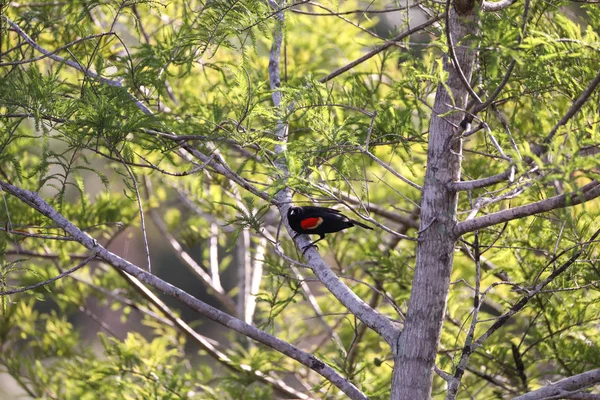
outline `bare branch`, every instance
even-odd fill
[[[485,109],[496,100],[508,82],[516,65],[516,60],[514,57],[509,65],[502,80],[499,84],[494,91],[485,102],[477,105],[473,108],[472,113],[476,114]],[[519,46],[522,44],[526,29],[529,14],[530,4],[530,0],[525,0],[524,9],[522,19],[521,30],[517,44]],[[483,6],[485,8],[485,2]],[[513,2],[517,0],[512,0]]]
[[[388,41],[384,44],[371,51],[363,56],[344,66],[334,71],[325,77],[319,80],[319,82],[324,83],[338,76],[362,63],[380,53],[400,41],[414,33],[418,32],[439,21],[444,16],[440,15],[432,18],[421,24],[404,32]]]
[[[363,147],[365,148],[359,146],[358,148],[378,164],[388,171],[393,175],[410,186],[420,191],[423,190],[421,186],[413,182],[400,174],[394,169],[377,157],[371,152],[368,149],[368,147]]]
[[[499,174],[488,177],[470,181],[465,181],[455,182],[451,183],[451,188],[456,191],[465,191],[472,190],[493,185],[504,181],[510,177],[512,172],[512,167]]]
[[[356,197],[339,192],[337,194],[341,200],[350,204],[362,206],[367,212],[375,214],[394,222],[416,229],[419,229],[419,220],[418,222],[419,211],[418,207],[415,207],[408,217],[403,216],[397,212],[390,211],[376,204],[370,203],[364,203]]]
[[[569,396],[569,394],[576,394],[572,392],[576,392],[596,384],[600,383],[600,368],[569,377],[543,387],[528,393],[514,398],[513,400],[537,400],[555,398],[578,398]]]
[[[406,6],[385,8],[380,10],[367,8],[365,9],[360,9],[345,11],[341,11],[335,12],[315,2],[311,1],[307,1],[307,3],[328,11],[328,13],[307,12],[303,11],[302,13],[309,15],[318,16],[336,16],[354,14],[382,14],[405,10],[408,8],[417,7],[419,4],[411,4]],[[296,12],[299,10],[293,9],[292,12]]]
[[[468,232],[470,232],[500,223],[509,221],[561,208],[573,206],[587,202],[600,196],[600,184],[595,180],[582,187],[577,191],[552,197],[547,199],[510,209],[504,210],[474,219],[461,222],[456,225],[454,229],[454,234],[458,237]]]
[[[184,144],[182,147],[195,157],[212,168],[218,173],[226,177],[233,182],[234,182],[249,192],[270,203],[277,204],[277,201],[273,199],[265,192],[258,189],[231,169],[220,156],[216,155],[207,156],[188,144]]]
[[[252,265],[252,271],[248,289],[249,295],[246,301],[246,305],[244,319],[247,323],[252,323],[256,311],[257,299],[257,295],[260,290],[260,285],[265,261],[266,247],[268,243],[268,239],[264,237],[260,237],[256,243],[254,259]]]
[[[600,233],[600,228],[591,236],[589,241],[583,243],[578,251],[564,263],[553,271],[545,280],[535,285],[532,289],[528,290],[527,294],[511,307],[509,311],[500,316],[492,326],[477,339],[471,346],[471,351],[474,351],[482,345],[486,339],[506,323],[510,318],[521,310],[529,301],[532,298],[538,294],[551,282],[559,275],[568,269],[588,248],[596,239]],[[549,265],[557,260],[555,258],[550,261]],[[492,285],[486,292],[492,287],[497,285]]]
[[[560,127],[566,124],[581,108],[589,98],[600,83],[600,69],[597,74],[587,87],[581,94],[573,103],[565,115],[561,119],[553,128],[544,140],[543,145],[539,147],[539,152],[543,151],[546,146],[551,142],[554,136]]]
[[[457,365],[453,376],[447,380],[448,384],[448,389],[446,397],[447,400],[452,400],[456,398],[462,377],[466,369],[467,364],[472,352],[471,345],[473,340],[476,327],[478,323],[478,317],[481,306],[482,305],[480,293],[481,281],[481,265],[480,254],[479,235],[475,234],[473,247],[475,252],[474,256],[475,268],[475,283],[473,299],[473,306],[471,322],[464,344],[460,358]]]
[[[235,304],[227,294],[219,282],[215,281],[205,270],[202,266],[198,264],[190,254],[185,251],[181,245],[168,231],[164,223],[160,218],[156,210],[152,209],[150,212],[151,217],[164,238],[167,240],[177,258],[200,279],[209,290],[209,293],[215,296],[230,314],[235,315],[236,311],[236,307]]]
[[[3,291],[0,291],[0,296],[13,294],[25,292],[43,286],[47,285],[60,279],[71,274],[80,269],[86,265],[95,258],[95,254],[92,254],[78,264],[74,267],[68,270],[63,271],[59,275],[35,284],[20,288]]]
[[[452,61],[452,64],[457,73],[457,75],[460,79],[465,88],[469,94],[477,103],[477,104],[481,104],[482,102],[478,95],[474,91],[465,75],[459,62],[455,50],[455,46],[454,42],[452,38],[450,22],[450,6],[451,2],[450,0],[446,0],[445,25],[445,32],[447,40],[448,52],[449,57]]]

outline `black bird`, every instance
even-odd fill
[[[287,215],[289,223],[292,229],[297,233],[294,237],[294,239],[301,234],[319,234],[319,238],[303,248],[303,253],[316,243],[324,239],[326,233],[334,233],[357,225],[366,229],[374,229],[360,222],[351,219],[342,214],[339,210],[324,207],[312,206],[304,206],[300,207],[293,207],[289,208]]]

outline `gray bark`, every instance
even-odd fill
[[[576,393],[586,388],[596,385],[600,382],[600,369],[595,369],[577,375],[562,379],[557,382],[548,384],[548,385],[536,390],[514,398],[514,400],[534,400],[562,398],[576,398],[575,394],[588,394],[586,393]]]
[[[432,387],[433,369],[443,322],[452,269],[454,248],[456,240],[453,230],[457,222],[457,193],[451,184],[460,180],[460,170],[462,143],[454,134],[460,131],[459,124],[465,115],[455,109],[466,109],[468,91],[452,61],[445,56],[444,67],[448,74],[446,85],[438,85],[429,132],[428,163],[422,194],[420,228],[415,271],[405,326],[398,342],[392,384],[392,400],[429,399]],[[449,10],[449,30],[457,60],[467,81],[471,79],[476,51],[464,37],[477,34],[477,14],[473,7],[473,2],[456,2]],[[450,88],[452,95],[445,88]]]

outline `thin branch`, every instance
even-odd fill
[[[200,279],[209,290],[210,294],[214,295],[230,314],[235,315],[236,311],[236,307],[235,304],[227,294],[219,282],[215,282],[202,266],[198,264],[190,254],[185,251],[181,245],[168,231],[163,222],[158,215],[155,209],[151,209],[150,212],[150,216],[163,237],[167,240],[171,247],[177,258]]]
[[[85,259],[73,268],[64,271],[57,275],[53,277],[38,283],[17,289],[13,289],[5,291],[0,291],[0,296],[13,294],[25,292],[40,287],[47,285],[60,279],[71,274],[80,269],[86,265],[92,260],[96,257],[94,253]]]
[[[395,231],[385,225],[380,223],[376,220],[368,216],[362,215],[349,206],[343,198],[337,196],[332,192],[322,186],[316,186],[330,197],[345,205],[354,212],[362,219],[369,222],[391,234],[397,237],[408,240],[414,241],[418,240],[416,238],[409,236],[403,234]],[[358,201],[357,205],[363,205],[363,208],[368,210],[370,207],[363,204],[358,198],[354,197]],[[397,214],[386,212],[389,214]],[[417,208],[418,206],[414,207]]]
[[[457,191],[465,191],[472,190],[489,186],[499,183],[504,181],[511,176],[512,172],[512,167],[510,167],[502,173],[488,177],[469,181],[451,182],[451,189]]]
[[[45,235],[41,234],[27,232],[19,230],[8,229],[0,226],[0,231],[6,232],[6,233],[11,235],[22,236],[26,238],[42,239],[46,240],[67,241],[74,241],[76,240],[68,236]]]
[[[342,13],[338,13],[320,4],[313,2],[309,2],[307,3],[322,9],[330,13],[328,14],[319,13],[315,13],[308,11],[304,11],[296,9],[289,10],[294,13],[301,14],[317,16],[334,16],[340,19],[350,25],[362,31],[367,34],[376,38],[380,40],[386,40],[376,33],[369,29],[363,27],[358,23],[351,20],[343,16]]]
[[[98,38],[109,35],[113,35],[116,33],[111,31],[103,33],[86,36],[87,37],[77,39],[52,51],[45,53],[41,56],[35,57],[30,59],[15,61],[4,62],[0,62],[0,67],[16,65],[20,65],[24,64],[31,63],[42,60],[70,47],[82,42],[93,39]]]
[[[26,42],[39,52],[45,55],[51,59],[58,62],[63,63],[71,67],[84,73],[85,75],[97,80],[104,84],[115,87],[125,88],[122,82],[105,78],[76,62],[56,55],[40,46],[15,23],[5,16],[1,16]],[[148,115],[152,115],[152,111],[144,104],[129,92],[127,92],[128,95],[141,111]]]
[[[446,0],[445,25],[445,32],[447,40],[448,49],[448,53],[452,61],[452,64],[465,88],[470,95],[478,103],[476,104],[481,104],[482,102],[478,95],[474,91],[465,75],[459,62],[455,51],[454,44],[451,33],[450,24],[450,0]]]
[[[251,256],[251,244],[250,229],[247,227],[242,228],[235,247],[235,251],[237,260],[237,286],[238,290],[237,299],[237,315],[247,323],[252,325],[252,320],[253,314],[248,312],[250,303],[256,301],[255,297],[257,293],[252,293],[251,288],[251,279],[253,266]],[[251,215],[250,210],[247,210],[240,198],[239,191],[235,190],[234,197],[238,207],[242,208],[246,212]],[[238,189],[235,185],[233,188]]]
[[[512,160],[507,156],[506,155],[498,142],[489,126],[486,122],[483,122],[483,126],[491,141],[493,146],[495,147],[501,158],[507,161],[512,162]]]
[[[362,206],[368,213],[372,213],[389,220],[415,229],[419,229],[419,223],[418,219],[419,213],[419,208],[415,207],[408,217],[403,216],[397,212],[387,210],[377,204],[369,203],[364,203],[358,198],[338,191],[337,196],[342,200],[350,204]]]
[[[461,222],[456,225],[454,229],[454,234],[458,237],[466,233],[481,229],[493,225],[557,209],[578,205],[594,199],[600,196],[600,184],[595,180],[578,189],[578,191],[560,195],[529,204],[501,211],[477,218]]]
[[[536,285],[526,293],[527,294],[511,307],[509,311],[497,318],[496,322],[473,343],[472,347],[472,351],[474,351],[482,345],[486,339],[501,327],[514,315],[522,309],[529,301],[532,298],[538,294],[551,282],[559,275],[568,269],[588,248],[596,239],[600,233],[600,228],[591,236],[590,240],[582,244],[581,247],[572,257],[559,267],[554,270],[546,279]],[[484,295],[493,287],[497,285],[491,285]],[[555,262],[554,258],[550,263]]]
[[[140,218],[142,238],[147,263],[148,271],[152,272],[150,251],[148,242],[144,211],[142,201],[140,194],[136,175],[130,167],[125,161],[118,150],[110,146],[112,151],[117,155],[128,174],[131,179],[132,184],[135,192]]]
[[[476,114],[487,108],[491,104],[493,103],[500,94],[509,80],[516,65],[516,58],[513,58],[503,78],[492,94],[486,101],[475,106],[472,111],[472,114]],[[530,6],[530,0],[525,0],[524,10],[522,18],[521,31],[517,42],[517,46],[521,45],[525,36]],[[482,6],[485,7],[485,4]],[[515,0],[511,0],[514,2]]]
[[[567,123],[582,107],[592,94],[596,88],[600,85],[600,69],[594,78],[587,87],[581,94],[573,103],[565,115],[561,119],[553,128],[544,140],[543,142],[543,146],[539,147],[541,152],[547,145],[549,145],[559,128]]]
[[[413,182],[400,174],[394,169],[377,157],[372,153],[368,149],[368,145],[363,148],[359,146],[360,151],[364,153],[368,156],[378,164],[388,171],[393,175],[410,186],[420,191],[423,190],[421,186]]]
[[[270,203],[277,205],[277,200],[272,198],[269,194],[258,189],[249,182],[232,170],[220,156],[216,155],[207,156],[202,153],[190,145],[186,143],[181,146],[182,148],[199,160],[214,169],[214,171],[226,177],[233,182],[234,182],[249,192],[262,199]]]
[[[210,224],[210,228],[211,234],[209,240],[209,257],[210,273],[210,277],[214,285],[223,289],[220,281],[218,253],[219,227],[216,222],[212,221]],[[231,304],[232,308],[231,307],[232,315],[235,309],[235,304],[232,300]]]
[[[447,400],[451,400],[455,399],[464,373],[473,350],[471,345],[474,337],[476,327],[478,323],[478,316],[482,303],[480,294],[481,280],[481,268],[479,236],[476,232],[473,245],[475,253],[474,255],[475,269],[475,283],[473,299],[473,307],[470,326],[466,337],[459,361],[455,369],[453,377],[448,380],[448,388],[446,398]]]
[[[508,392],[512,394],[516,394],[516,390],[508,386],[508,384],[501,381],[496,377],[487,374],[480,371],[476,368],[471,367],[467,366],[466,370],[475,375],[489,382],[494,385],[499,387]]]
[[[392,46],[396,44],[396,42],[400,41],[414,33],[418,32],[432,25],[440,20],[444,15],[440,15],[432,18],[421,24],[402,33],[395,37],[361,57],[342,67],[334,71],[325,77],[319,80],[320,83],[324,83],[338,76],[364,62]]]
[[[316,2],[310,1],[305,2],[309,4],[324,9],[330,13],[322,13],[310,12],[309,16],[310,15],[317,16],[334,16],[354,14],[381,14],[393,12],[407,10],[405,9],[418,6],[420,4],[413,4],[405,6],[399,7],[391,7],[380,10],[365,8],[367,9],[360,9],[345,11],[341,11],[335,12],[326,8]],[[291,11],[295,12],[298,10],[293,10]]]
[[[264,237],[260,237],[255,247],[255,252],[249,286],[249,295],[246,301],[244,320],[249,323],[254,320],[254,315],[256,311],[257,299],[257,295],[260,290],[260,285],[264,268],[266,249],[268,243],[268,239]]]

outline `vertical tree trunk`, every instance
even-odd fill
[[[448,183],[459,180],[462,148],[462,141],[452,134],[460,130],[459,125],[464,116],[462,112],[452,112],[452,103],[461,110],[466,107],[468,92],[450,58],[444,57],[444,68],[449,74],[446,84],[453,94],[448,93],[444,85],[438,85],[430,127],[427,168],[421,200],[421,218],[415,271],[405,326],[399,339],[392,380],[392,399],[421,400],[428,399],[431,393],[433,369],[443,322],[452,268],[455,239],[452,232],[457,220],[457,193],[448,189]],[[463,38],[477,33],[477,15],[471,0],[470,5],[456,1],[449,11],[449,27],[457,59],[467,80],[471,78],[476,50],[470,47],[471,41]]]

